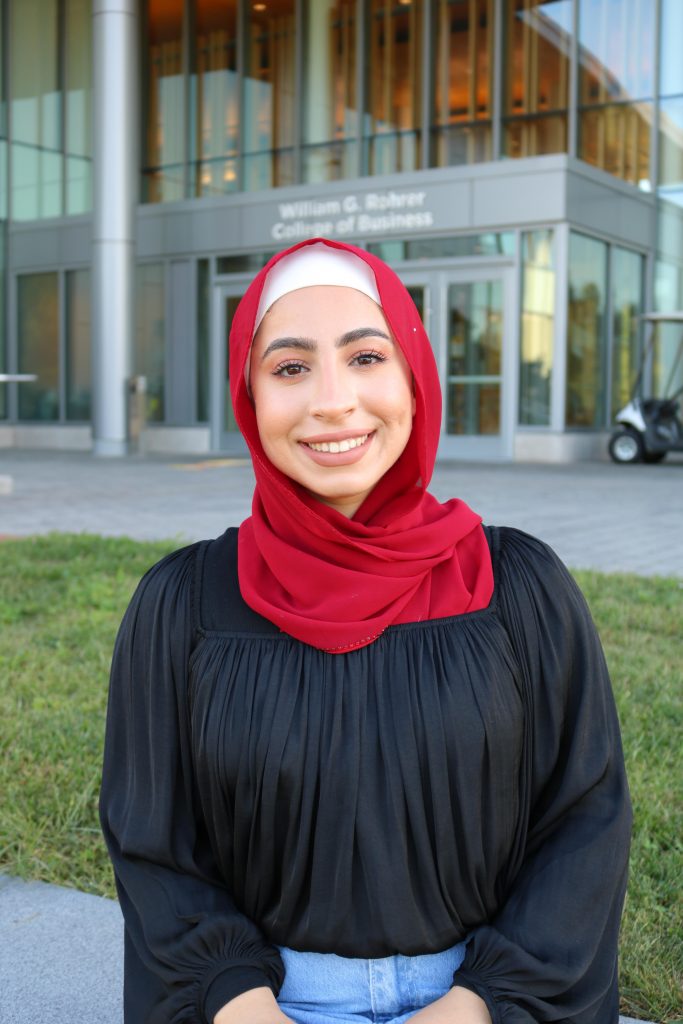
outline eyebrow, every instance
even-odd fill
[[[270,353],[285,348],[309,352],[315,352],[318,346],[315,340],[305,337],[282,337],[272,341],[267,347],[261,357],[261,361],[265,360]],[[352,343],[368,337],[379,337],[393,343],[393,339],[381,329],[374,327],[359,327],[347,332],[335,340],[335,347],[340,349]]]

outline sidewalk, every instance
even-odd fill
[[[457,494],[479,511],[487,522],[519,526],[548,540],[571,567],[683,576],[683,459],[656,466],[623,467],[601,463],[564,466],[446,463],[438,465],[431,489],[442,500]],[[241,460],[97,459],[85,454],[0,451],[0,473],[13,476],[13,488],[10,494],[0,494],[0,535],[25,535],[53,530],[84,531],[148,539],[173,537],[180,543],[217,534],[249,515],[253,478],[250,465]],[[0,876],[0,1023],[13,1024],[122,1024],[122,924],[117,903],[68,889]]]
[[[442,500],[456,495],[469,503],[488,523],[518,526],[548,541],[571,567],[683,576],[683,460],[679,457],[657,465],[618,466],[611,463],[585,463],[566,465],[439,463],[430,488]],[[13,477],[13,493],[0,496],[0,535],[23,535],[57,530],[133,536],[138,539],[177,538],[179,543],[217,535],[249,515],[253,482],[252,468],[246,460],[149,458],[97,459],[87,453],[0,451],[0,474]]]

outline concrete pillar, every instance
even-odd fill
[[[137,8],[137,0],[93,0],[93,113],[94,125],[93,179],[94,192],[92,266],[93,450],[97,456],[120,456],[127,452],[127,381],[131,374],[134,315],[134,222],[137,197],[138,157]]]

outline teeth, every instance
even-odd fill
[[[365,434],[356,438],[352,438],[337,442],[308,443],[309,447],[316,451],[333,453],[346,452],[365,443],[369,435]]]

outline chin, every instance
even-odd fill
[[[322,491],[308,485],[304,481],[300,481],[310,496],[321,503],[341,510],[353,505],[353,511],[348,514],[353,515],[373,488],[355,488],[333,489]]]

